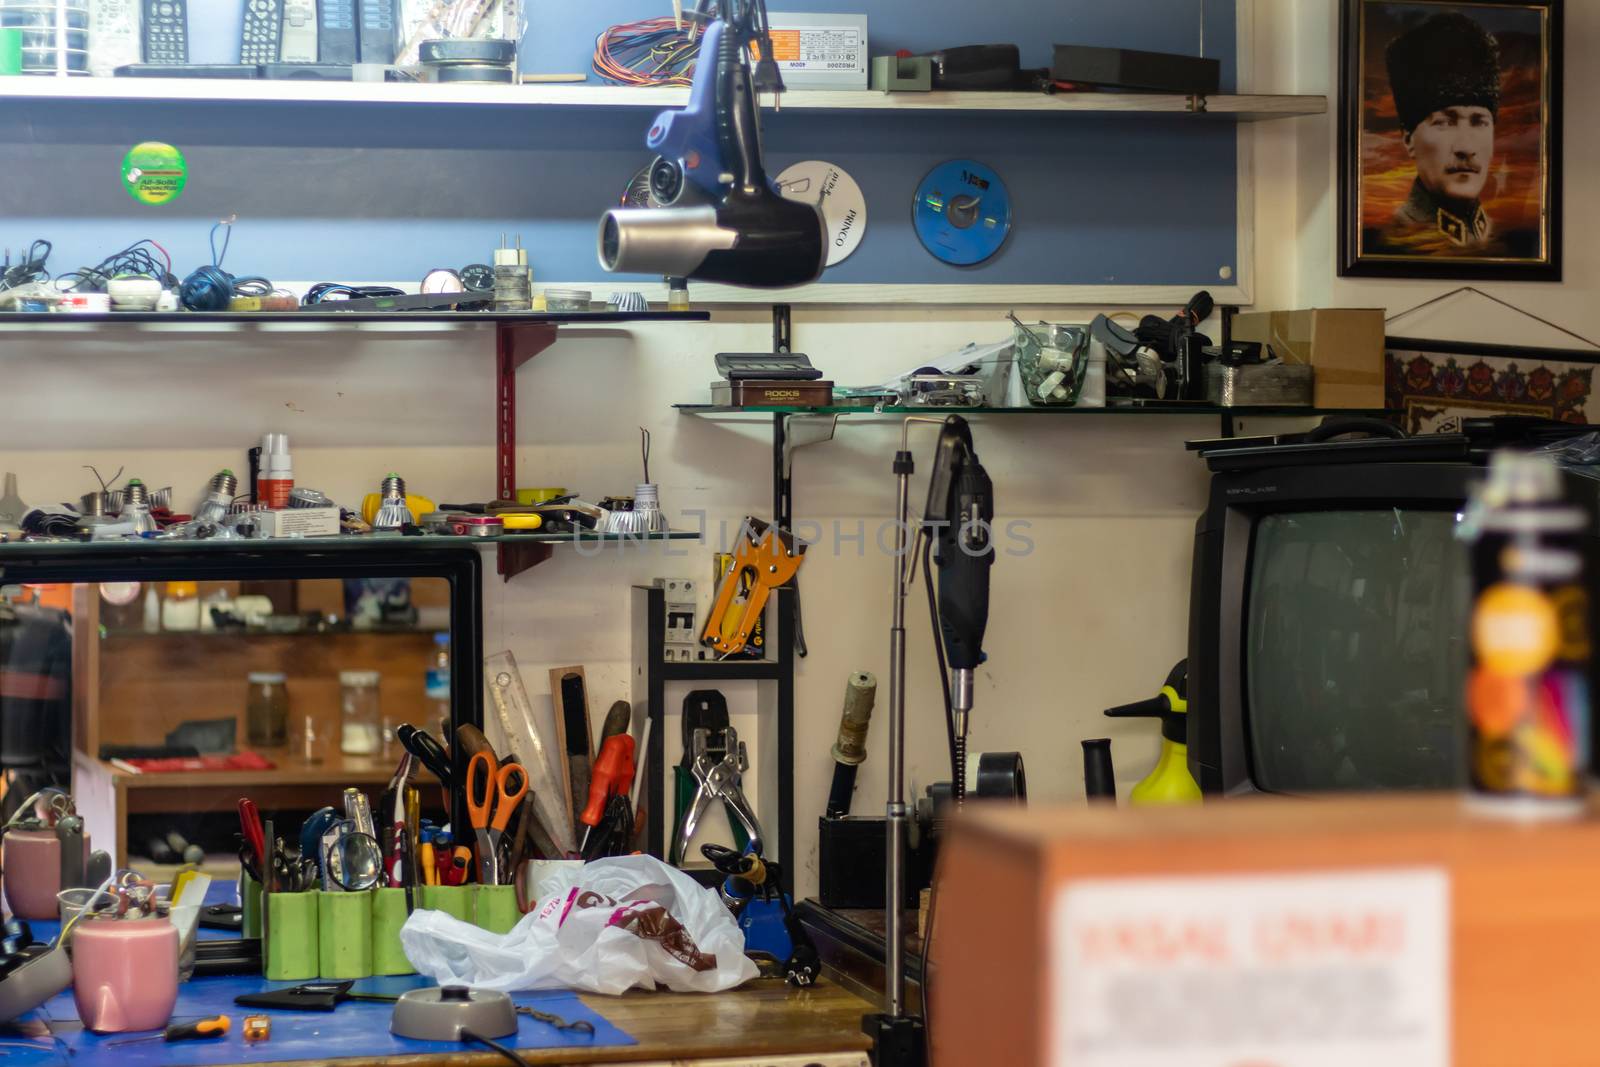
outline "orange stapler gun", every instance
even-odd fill
[[[753,517],[745,519],[730,570],[723,578],[700,641],[723,655],[734,655],[743,650],[771,592],[792,580],[803,562],[804,546],[798,547],[792,534]],[[735,602],[744,584],[749,590],[741,608]]]

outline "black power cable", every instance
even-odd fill
[[[463,1028],[460,1032],[461,1041],[465,1043],[476,1043],[481,1044],[495,1052],[517,1067],[529,1067],[528,1063],[512,1048]]]

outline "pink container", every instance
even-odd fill
[[[99,918],[79,922],[72,935],[74,997],[81,1021],[90,1030],[102,1033],[161,1029],[168,1024],[177,999],[179,938],[176,929],[167,919],[122,920]]]
[[[28,920],[45,920],[58,918],[56,894],[60,891],[60,845],[53,830],[14,830],[4,836],[4,896],[13,916]]]

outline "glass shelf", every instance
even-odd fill
[[[372,311],[338,311],[336,301],[310,308],[292,311],[241,312],[137,311],[79,312],[0,312],[0,326],[12,324],[50,324],[54,325],[123,323],[214,324],[259,323],[285,324],[294,323],[497,323],[533,325],[573,325],[675,321],[709,321],[708,311],[671,311],[511,312],[423,310]]]
[[[100,636],[105,640],[178,639],[215,639],[254,640],[264,638],[295,638],[388,637],[431,637],[437,630],[412,627],[376,627],[361,629],[341,627],[321,630],[304,629],[289,631],[277,631],[259,628],[198,630],[168,630],[148,631],[133,628],[105,629]]]
[[[500,545],[623,545],[676,540],[694,540],[702,536],[696,531],[672,531],[657,534],[519,533],[488,537],[373,535],[348,535],[332,537],[207,540],[165,539],[124,539],[89,542],[71,541],[0,541],[0,565],[10,556],[55,559],[101,555],[154,554],[168,553],[225,556],[231,554],[317,554],[410,551],[458,551],[464,547]]]
[[[673,404],[680,413],[699,416],[796,414],[883,417],[921,415],[935,418],[953,414],[984,417],[1020,415],[1053,416],[1155,415],[1172,416],[1248,416],[1317,417],[1335,415],[1382,417],[1399,413],[1380,408],[1315,408],[1300,406],[1225,407],[1202,403],[1153,402],[1145,404],[1098,407],[984,407],[976,408],[839,405],[812,407],[768,406],[764,407],[738,407],[708,404]]]

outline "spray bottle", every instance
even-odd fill
[[[268,433],[263,435],[261,450],[261,467],[257,483],[259,503],[273,509],[286,509],[289,505],[289,495],[294,486],[294,479],[287,435],[282,433]]]
[[[1186,698],[1187,660],[1182,660],[1172,669],[1158,695],[1151,699],[1106,709],[1104,714],[1111,717],[1158,717],[1162,723],[1162,741],[1157,764],[1150,774],[1132,788],[1129,800],[1135,806],[1173,805],[1202,803],[1202,793],[1187,767],[1187,702]]]

